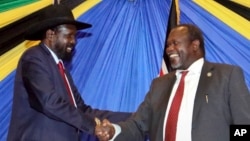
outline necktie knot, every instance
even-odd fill
[[[182,71],[181,73],[181,77],[183,80],[189,71]]]
[[[59,69],[64,70],[64,66],[62,61],[60,60],[58,63]]]

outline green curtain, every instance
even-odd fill
[[[40,1],[38,0],[0,0],[0,12],[3,12],[14,9],[15,8],[19,7],[35,2]]]

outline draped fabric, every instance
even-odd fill
[[[37,0],[10,0],[12,1],[8,0],[1,0],[0,3],[0,12],[4,12],[14,8],[29,4],[33,2],[39,1]]]
[[[67,66],[71,73],[78,89],[86,103],[95,108],[131,112],[135,111],[148,90],[152,79],[158,76],[161,66],[163,52],[165,40],[168,15],[171,1],[167,0],[104,0],[77,19],[79,20],[90,23],[94,26],[89,29],[81,31],[77,34],[78,42],[73,60]],[[200,27],[204,33],[206,50],[206,59],[210,61],[237,65],[243,68],[248,87],[250,88],[250,62],[249,39],[233,29],[221,20],[208,11],[192,1],[179,1],[180,15],[180,23],[193,23]],[[0,141],[5,141],[6,139],[10,117],[13,93],[13,84],[15,72],[14,70],[0,82],[0,137]],[[81,140],[95,140],[94,137],[86,136]]]
[[[1,100],[0,107],[0,130],[0,141],[4,141],[6,140],[9,123],[10,119],[12,104],[13,89],[14,79],[15,71],[10,74],[4,80],[0,82],[0,102]]]
[[[79,20],[85,21],[92,24],[93,27],[78,34],[79,39],[76,47],[76,51],[71,66],[72,67],[71,72],[75,80],[76,84],[81,92],[86,102],[90,104],[94,107],[105,109],[109,109],[117,111],[135,111],[140,102],[142,101],[152,79],[156,77],[159,73],[159,69],[161,65],[161,57],[164,44],[168,7],[167,2],[161,1],[130,1],[124,0],[120,1],[112,0],[102,2],[79,18]]]
[[[206,59],[210,61],[215,62],[231,64],[239,66],[243,69],[248,87],[250,89],[250,68],[249,70],[250,62],[250,49],[249,51],[250,40],[246,37],[231,28],[225,23],[223,23],[220,19],[216,18],[210,13],[204,9],[192,2],[186,1],[180,1],[181,15],[180,20],[181,18],[181,23],[191,23],[195,24],[200,27],[203,32],[205,39]],[[249,29],[250,21],[247,27],[242,28]],[[242,26],[239,22],[238,26]],[[238,21],[234,21],[237,23]]]

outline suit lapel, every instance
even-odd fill
[[[39,47],[41,47],[41,48],[44,52],[45,53],[49,56],[53,57],[52,56],[50,52],[46,46],[42,43],[41,44],[40,42]]]
[[[167,107],[168,103],[171,93],[173,87],[175,83],[176,79],[175,71],[170,73],[172,74],[167,76],[169,77],[165,80],[168,82],[163,84],[166,84],[165,88],[162,93],[162,96],[160,104],[158,108],[159,108],[161,115],[158,117],[160,117],[159,122],[160,120],[159,125],[161,125],[156,128],[159,128],[153,131],[157,132],[155,134],[156,136],[154,137],[158,139],[155,140],[163,140],[163,129],[165,125],[164,126],[164,121]]]
[[[213,65],[210,63],[205,61],[202,69],[198,86],[194,102],[193,115],[192,122],[192,126],[195,127],[195,123],[198,123],[196,122],[195,122],[199,115],[200,110],[201,108],[201,104],[208,101],[206,101],[206,97],[208,94],[208,84],[212,84],[208,81],[212,80],[210,78],[213,74]]]
[[[68,98],[67,92],[64,81],[63,80],[60,73],[57,65],[51,53],[47,47],[42,43],[40,43],[39,46],[43,52],[44,55],[45,53],[45,59],[47,60],[48,64],[47,64],[51,69],[52,71],[51,72],[52,76],[56,81],[58,85],[59,87],[60,85],[60,90],[64,91],[62,92],[57,92],[63,96],[63,97]],[[68,73],[66,69],[65,71],[66,75],[69,80],[70,85],[72,89],[72,84],[71,79],[68,78],[70,78],[69,71]]]
[[[168,103],[171,93],[171,92],[176,80],[176,76],[174,71],[171,76],[170,74],[169,77],[166,81],[170,82],[165,84],[168,84],[166,85],[164,91],[163,89],[163,93],[162,102],[159,103],[161,103],[159,109],[161,106],[161,110],[165,112],[161,112],[165,114]]]

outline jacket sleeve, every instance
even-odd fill
[[[250,122],[250,94],[245,82],[244,76],[242,70],[238,67],[234,67],[231,72],[229,78],[229,87],[228,91],[230,96],[229,97],[230,107],[233,121],[233,124],[249,124]]]
[[[68,99],[66,99],[67,95],[64,87],[65,87],[63,82],[61,78],[56,65],[51,58],[51,60],[42,59],[39,57],[30,54],[26,55],[22,58],[22,70],[23,82],[28,92],[28,97],[30,105],[34,110],[43,114],[49,118],[68,124],[88,133],[94,133],[95,123],[92,117],[81,110],[77,108],[70,104]]]

